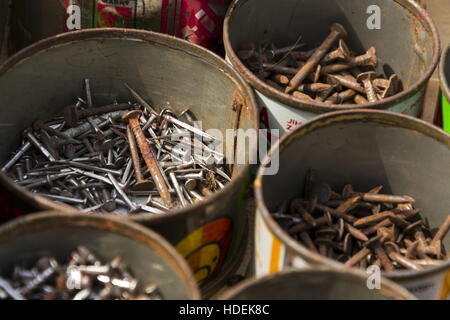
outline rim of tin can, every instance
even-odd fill
[[[69,44],[76,41],[98,39],[102,38],[140,41],[159,46],[164,46],[173,50],[179,50],[202,60],[211,65],[231,79],[245,96],[245,100],[248,111],[252,116],[252,126],[256,131],[259,127],[257,105],[253,91],[247,83],[233,67],[216,54],[200,46],[172,36],[145,30],[118,28],[101,28],[97,29],[87,29],[64,33],[41,40],[21,50],[12,56],[0,66],[0,76],[2,76],[18,63],[38,53],[59,45]],[[157,223],[169,221],[183,215],[195,215],[199,209],[220,200],[222,196],[231,192],[234,188],[238,188],[240,183],[250,173],[251,164],[245,164],[243,169],[234,176],[231,181],[227,183],[225,187],[200,201],[183,208],[178,208],[159,215],[147,214],[126,216],[132,220],[141,223],[150,221]],[[68,212],[81,212],[77,208],[42,197],[13,182],[5,173],[0,172],[0,186],[33,206],[46,210],[62,210]],[[257,155],[257,145],[251,145],[249,152],[250,157]]]
[[[340,269],[345,268],[343,263],[333,260],[311,251],[294,239],[283,229],[279,225],[272,217],[265,203],[263,193],[263,183],[264,177],[263,173],[265,165],[270,163],[270,155],[275,152],[279,152],[280,158],[284,149],[288,147],[293,140],[325,127],[338,123],[358,121],[366,122],[371,121],[386,125],[415,130],[445,145],[450,149],[450,134],[437,127],[422,120],[409,116],[388,111],[361,109],[355,109],[330,113],[319,116],[292,131],[288,133],[275,143],[262,161],[257,173],[254,185],[257,208],[261,214],[264,222],[272,233],[285,245],[292,250],[300,255],[309,257],[316,263],[323,264],[327,266]],[[431,274],[435,274],[450,268],[450,257],[448,257],[442,264],[417,271],[409,270],[400,270],[390,273],[382,272],[383,276],[387,277],[394,280],[401,280],[412,277],[422,277]]]
[[[231,44],[230,37],[230,25],[236,13],[240,7],[251,0],[234,0],[227,12],[224,23],[224,34],[223,39],[226,53],[233,65],[255,89],[270,98],[296,109],[308,111],[316,113],[322,113],[342,110],[368,108],[373,109],[385,109],[392,105],[404,100],[415,94],[417,90],[429,80],[437,67],[439,62],[441,50],[439,33],[429,13],[420,5],[414,0],[389,0],[396,2],[406,10],[408,10],[430,29],[431,35],[433,39],[433,58],[430,66],[420,79],[410,86],[408,89],[398,93],[391,97],[372,103],[358,105],[352,104],[327,104],[319,102],[307,102],[291,95],[279,91],[268,85],[253,74],[238,57]]]
[[[270,274],[257,278],[248,279],[243,281],[237,285],[227,290],[219,296],[218,295],[217,300],[235,300],[237,295],[252,287],[253,285],[267,282],[276,277],[287,277],[291,275],[304,274],[326,274],[324,273],[334,274],[337,276],[351,276],[356,281],[366,282],[367,278],[367,274],[361,270],[355,269],[333,269],[322,266],[313,268],[301,268],[297,269],[291,268],[278,272]],[[419,300],[403,287],[383,276],[381,283],[382,296],[392,296],[398,300]]]
[[[6,223],[0,227],[0,243],[5,243],[18,236],[64,227],[95,228],[93,229],[111,232],[129,238],[146,246],[151,248],[168,261],[176,273],[185,284],[191,299],[200,300],[200,292],[192,272],[187,263],[166,239],[154,231],[138,224],[110,214],[94,214],[88,215],[54,211],[45,211],[18,218]]]
[[[448,59],[450,63],[450,42],[447,47],[443,53],[442,56],[439,69],[441,88],[448,102],[449,101],[450,103],[450,75],[446,75],[445,71],[445,67],[450,68],[450,64],[448,67],[447,62]]]

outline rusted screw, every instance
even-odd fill
[[[370,102],[374,102],[378,101],[374,87],[372,83],[376,76],[376,72],[364,72],[358,76],[357,81],[363,84],[365,89],[366,94],[369,101]]]
[[[398,92],[400,84],[399,83],[399,79],[397,75],[395,74],[393,74],[389,79],[386,87],[381,96],[382,99],[395,95]]]
[[[365,90],[358,82],[354,81],[351,80],[345,77],[337,75],[328,75],[329,78],[333,79],[338,82],[343,86],[347,88],[351,89],[357,92],[365,94]]]
[[[450,228],[450,214],[446,219],[433,238],[430,245],[434,250],[435,255],[437,256],[440,254],[441,248],[441,243],[447,234]]]
[[[136,182],[133,186],[133,190],[149,190],[154,184],[150,181],[144,179],[140,163],[140,160],[138,152],[138,148],[134,136],[129,126],[127,129],[127,138],[129,145],[130,153],[131,153],[135,176]]]
[[[141,153],[152,176],[154,182],[166,206],[170,208],[172,207],[172,202],[170,193],[158,165],[157,164],[149,145],[140,127],[139,118],[143,113],[137,109],[126,114],[122,118],[123,120],[128,121],[130,128],[135,136],[138,145],[141,151]]]
[[[375,67],[378,62],[375,48],[371,47],[366,54],[356,57],[349,59],[349,61],[342,63],[331,64],[323,67],[321,73],[324,74],[328,74],[337,73],[346,70],[352,69],[356,67]]]
[[[334,61],[339,59],[342,60],[348,60],[350,57],[350,51],[345,43],[345,41],[341,39],[340,41],[339,39],[339,45],[337,49],[329,53],[322,59],[322,63],[326,64]]]
[[[302,68],[298,72],[290,82],[289,86],[286,88],[285,93],[290,93],[296,89],[307,77],[310,72],[317,66],[327,53],[336,41],[347,36],[347,32],[343,26],[339,24],[333,24],[331,28],[331,32],[325,40],[313,54]]]
[[[376,236],[368,241],[369,242],[366,242],[365,246],[373,250],[378,258],[379,258],[381,263],[383,267],[386,271],[391,272],[395,270],[395,269],[385,251],[382,246],[381,238],[380,236]]]
[[[360,105],[364,105],[369,103],[369,102],[364,96],[360,95],[355,95],[354,100],[355,103]]]

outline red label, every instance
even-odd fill
[[[122,27],[133,26],[135,17],[134,15],[135,1],[123,1],[124,5],[114,4],[109,4],[102,1],[99,1],[96,6],[95,17],[95,25],[97,28],[106,27]]]

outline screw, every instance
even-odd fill
[[[368,104],[369,102],[366,98],[361,95],[355,95],[354,100],[355,103],[358,104],[362,105],[363,104]]]
[[[416,264],[412,261],[405,257],[400,254],[399,253],[399,249],[397,245],[395,243],[391,242],[387,242],[383,245],[386,247],[386,252],[391,259],[406,268],[410,270],[420,270],[423,268]]]
[[[127,131],[127,138],[132,158],[132,160],[136,182],[133,186],[133,190],[148,190],[154,185],[150,180],[145,180],[143,176],[138,153],[138,148],[134,137],[132,131],[128,126]]]
[[[263,63],[262,66],[265,70],[273,72],[282,73],[280,74],[294,75],[296,74],[298,70],[294,68],[286,67],[275,64]]]
[[[364,72],[358,76],[357,81],[363,84],[365,89],[366,94],[369,101],[370,102],[374,102],[378,101],[373,84],[372,83],[373,79],[377,76],[375,72]]]
[[[395,95],[398,91],[400,89],[398,89],[400,85],[398,76],[395,74],[393,74],[389,79],[389,80],[386,87],[381,96],[382,99]]]
[[[126,114],[121,118],[124,120],[128,120],[130,129],[134,134],[142,155],[145,161],[154,181],[157,188],[166,206],[172,207],[172,203],[171,196],[168,189],[161,172],[154,158],[149,145],[140,127],[139,118],[142,113],[141,111],[136,110],[130,112]]]
[[[343,86],[353,90],[360,93],[365,93],[365,89],[358,83],[359,82],[353,81],[345,77],[337,75],[328,75],[328,78],[332,79],[338,82]]]
[[[277,49],[268,50],[269,55],[268,58],[269,60],[274,58],[277,56],[285,54],[290,52],[293,51],[301,49],[304,45],[303,43],[299,43],[301,44],[296,44]]]
[[[307,77],[310,72],[315,68],[324,57],[335,42],[341,38],[346,37],[347,33],[345,29],[342,25],[338,24],[333,24],[331,28],[331,32],[322,44],[315,50],[313,54],[302,68],[301,68],[290,82],[289,86],[286,88],[285,93],[290,93],[296,89]]]
[[[180,200],[183,207],[185,207],[187,204],[186,200],[182,191],[175,175],[174,172],[170,172],[169,175],[175,190]]]
[[[329,63],[339,59],[342,60],[347,60],[349,59],[351,54],[350,51],[345,43],[345,41],[341,39],[340,41],[339,39],[339,45],[337,49],[329,53],[322,59],[322,63],[328,64]]]
[[[385,251],[382,246],[381,238],[380,236],[376,236],[368,241],[369,242],[366,242],[365,246],[373,250],[378,258],[379,258],[381,263],[383,267],[386,271],[391,272],[395,270],[395,269]]]
[[[33,145],[47,157],[47,159],[51,161],[55,161],[56,160],[51,154],[38,140],[33,134],[31,131],[31,129],[27,129],[24,134]]]
[[[328,74],[337,73],[345,70],[352,69],[356,67],[375,67],[378,62],[375,48],[371,47],[366,54],[357,57],[351,58],[347,62],[343,63],[339,63],[328,65],[323,67],[321,73],[324,74]]]
[[[440,244],[447,234],[450,228],[450,215],[448,215],[446,219],[437,232],[433,238],[430,245],[430,246],[435,249],[433,251],[437,257],[439,255],[441,250],[441,246]]]

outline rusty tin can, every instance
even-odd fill
[[[84,246],[95,253],[101,260],[110,261],[119,255],[142,286],[151,283],[159,287],[165,299],[199,299],[200,295],[197,285],[190,269],[184,260],[166,240],[156,233],[138,224],[109,215],[91,215],[71,214],[50,211],[38,213],[30,216],[17,219],[0,227],[0,276],[10,272],[14,266],[20,263],[26,264],[33,263],[45,255],[51,255],[61,261],[66,261],[72,251],[79,246]]]
[[[251,85],[255,91],[260,111],[260,128],[278,129],[281,135],[299,125],[323,113],[346,109],[359,108],[382,109],[414,116],[420,116],[426,86],[438,63],[440,55],[440,44],[437,30],[429,14],[413,0],[307,0],[300,2],[296,0],[235,0],[230,7],[225,19],[224,30],[224,42],[228,59],[238,71]],[[272,40],[278,48],[295,44],[300,38],[302,43],[314,44],[319,43],[329,34],[329,28],[334,23],[340,23],[348,30],[346,41],[351,49],[363,52],[373,45],[377,50],[379,60],[377,72],[381,74],[388,73],[396,73],[402,81],[405,90],[393,96],[378,102],[365,105],[329,105],[318,102],[307,102],[278,91],[256,77],[237,56],[237,51],[242,44],[249,41],[257,43],[266,40]],[[380,29],[369,29],[367,23],[371,16],[369,8],[379,8],[381,22]],[[272,134],[271,139],[278,139]]]
[[[279,154],[279,172],[275,175],[265,175],[265,164],[272,160],[268,154],[263,161],[254,184],[257,204],[255,235],[255,262],[256,274],[260,276],[282,270],[287,267],[324,266],[343,269],[343,264],[312,252],[288,235],[270,215],[280,204],[282,200],[294,198],[302,194],[305,174],[308,169],[315,169],[318,175],[317,181],[328,182],[333,190],[341,190],[345,184],[350,183],[358,190],[367,190],[377,185],[384,185],[383,192],[390,194],[408,194],[416,199],[416,206],[421,209],[422,216],[428,219],[431,226],[440,226],[447,216],[450,205],[448,194],[450,187],[450,170],[443,170],[442,163],[450,163],[450,135],[436,127],[412,117],[390,112],[370,110],[350,110],[323,115],[297,128],[278,141],[272,148],[269,154]],[[404,286],[419,298],[426,299],[446,298],[450,292],[450,258],[440,265],[417,271],[398,271],[383,274],[388,278]],[[450,246],[450,236],[443,243],[448,249]]]
[[[381,278],[381,289],[369,289],[367,285],[367,276],[364,272],[357,270],[334,270],[323,268],[314,268],[316,269],[287,270],[264,276],[260,278],[248,280],[228,290],[218,297],[218,299],[225,300],[415,300],[417,299],[404,288],[385,278]],[[330,284],[333,289],[330,289]]]
[[[194,1],[186,0],[41,0],[37,1],[21,0],[15,0],[12,21],[13,33],[12,52],[17,51],[39,40],[64,32],[90,28],[118,27],[142,29],[159,32],[179,37],[201,45],[211,50],[218,51],[223,51],[222,40],[222,31],[223,19],[230,0],[198,0]],[[79,25],[75,24],[76,15],[79,14]]]
[[[177,114],[189,107],[202,120],[204,129],[216,128],[226,137],[226,129],[242,129],[233,143],[224,146],[226,150],[234,150],[234,157],[245,155],[245,163],[230,165],[232,180],[220,191],[191,206],[160,215],[136,215],[129,218],[152,228],[169,240],[190,263],[197,279],[203,286],[205,294],[211,293],[220,288],[240,265],[247,241],[246,193],[250,182],[251,159],[256,157],[256,145],[247,146],[244,135],[248,129],[258,130],[257,109],[252,90],[230,65],[206,49],[167,35],[132,29],[89,29],[63,34],[37,43],[13,56],[0,67],[0,119],[10,125],[0,127],[0,132],[13,138],[0,145],[0,159],[5,160],[10,152],[20,143],[21,132],[37,118],[49,118],[70,103],[72,97],[79,94],[84,78],[91,78],[93,98],[99,105],[109,103],[115,99],[128,101],[129,95],[124,83],[129,84],[156,108],[170,107]],[[4,174],[0,173],[0,185],[9,195],[28,205],[31,211],[52,209],[75,210],[70,207],[38,196],[17,185]]]

